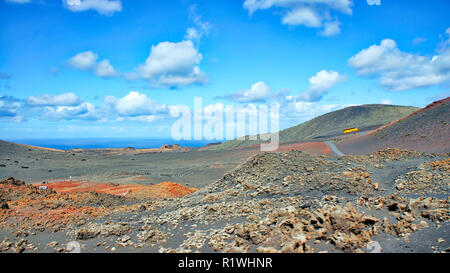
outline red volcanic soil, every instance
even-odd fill
[[[277,151],[301,151],[309,154],[318,156],[319,155],[334,155],[334,154],[329,146],[329,145],[324,142],[307,142],[303,143],[285,144],[280,145],[280,146]]]
[[[129,195],[130,197],[141,198],[171,198],[182,197],[194,193],[199,189],[193,188],[189,188],[179,184],[171,182],[164,182],[159,184],[140,188],[137,190],[133,190]]]
[[[352,136],[347,138],[341,143],[337,145],[342,152],[348,154],[368,154],[386,148],[399,148],[424,152],[445,153],[450,152],[450,131],[449,127],[450,121],[450,97],[442,100],[437,101],[418,111],[402,119],[389,123],[374,131],[364,136]]]
[[[0,228],[7,227],[21,226],[21,228],[39,228],[44,227],[58,230],[68,224],[104,216],[119,212],[131,212],[139,210],[141,205],[137,203],[127,203],[126,200],[145,200],[162,198],[166,199],[180,197],[196,192],[198,189],[192,189],[175,183],[167,182],[155,185],[121,185],[75,181],[65,181],[50,183],[47,189],[38,189],[42,184],[27,185],[22,181],[11,178],[0,180],[0,202],[2,206],[0,210]]]
[[[295,151],[301,151],[309,154],[312,155],[318,156],[323,155],[334,155],[334,154],[329,146],[324,142],[302,142],[302,143],[280,144],[276,152]],[[249,148],[260,149],[260,144],[255,144],[257,145],[252,145],[245,148]],[[231,148],[236,150],[243,149],[245,147],[238,147],[236,148]]]
[[[450,97],[445,98],[447,99],[441,99],[443,100],[436,101],[430,104],[424,108],[419,110],[404,118],[405,119],[406,119],[414,115],[416,115],[422,112],[435,108],[442,106],[446,106],[444,105],[450,102]]]
[[[49,189],[52,189],[59,193],[93,192],[104,193],[113,195],[146,198],[172,198],[185,196],[199,190],[194,188],[189,188],[179,184],[170,182],[166,182],[155,185],[143,185],[139,184],[127,185],[123,185],[87,182],[83,181],[60,181],[58,182],[54,182],[47,185]],[[35,184],[35,187],[44,186],[40,184]]]

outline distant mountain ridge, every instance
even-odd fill
[[[382,126],[387,123],[403,118],[411,114],[420,109],[415,107],[377,104],[353,106],[325,114],[293,127],[280,131],[280,143],[290,143],[315,140],[324,140],[338,136],[343,134],[344,129],[356,127],[361,131],[372,130]],[[209,148],[212,149],[219,149],[240,147],[244,147],[263,143],[259,140],[239,140],[235,139]]]

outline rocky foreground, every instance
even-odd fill
[[[81,252],[320,252],[450,252],[449,202],[450,164],[449,154],[429,154],[393,149],[388,149],[366,156],[345,156],[341,157],[313,156],[300,152],[263,153],[255,156],[216,182],[189,195],[175,198],[138,194],[124,196],[94,192],[60,192],[50,189],[42,190],[12,178],[0,181],[0,252],[65,252],[74,251],[74,245],[80,245]]]

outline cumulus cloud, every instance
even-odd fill
[[[184,41],[176,43],[170,42],[161,42],[151,48],[149,56],[144,63],[135,68],[134,72],[122,73],[115,70],[108,59],[97,62],[99,55],[91,51],[87,51],[79,53],[72,57],[68,62],[71,67],[80,70],[91,70],[96,75],[103,78],[122,76],[129,81],[135,81],[141,79],[147,80],[152,87],[158,88],[162,87],[171,88],[178,88],[196,84],[205,84],[208,80],[204,73],[200,69],[199,65],[203,59],[203,55],[198,51],[198,45],[201,38],[209,33],[211,24],[202,20],[201,16],[197,14],[194,5],[190,7],[190,17],[193,23],[193,27],[188,28]],[[193,46],[195,41],[197,47]]]
[[[110,114],[115,114],[122,117],[134,117],[145,116],[168,113],[167,106],[165,105],[158,104],[144,94],[137,92],[129,92],[125,97],[121,98],[117,98],[113,96],[106,96],[104,103],[105,107]]]
[[[282,18],[282,22],[283,24],[292,25],[304,25],[308,27],[320,27],[322,24],[322,20],[318,14],[310,8],[306,7],[300,7],[290,11]]]
[[[303,102],[316,102],[322,99],[326,92],[335,86],[347,80],[347,76],[339,74],[339,72],[331,70],[321,70],[309,79],[309,87],[307,91],[302,93],[298,96],[290,96],[291,89],[282,89],[274,94],[270,94],[270,88],[262,81],[253,84],[250,89],[241,90],[231,94],[220,97],[216,97],[216,99],[220,99],[224,98],[235,102],[244,103],[264,102],[270,100],[282,103],[290,103],[296,100]]]
[[[441,41],[438,45],[438,52],[444,52],[450,50],[450,27],[446,29],[445,34],[449,37],[445,38],[443,38],[440,34]]]
[[[436,55],[432,56],[423,56],[401,51],[394,40],[388,39],[383,39],[380,44],[373,45],[361,51],[350,58],[348,64],[356,70],[358,75],[365,76],[371,76],[380,78],[380,83],[383,88],[394,91],[400,91],[428,87],[434,85],[445,83],[450,81],[450,49],[447,47],[442,47]]]
[[[287,0],[247,0],[243,3],[244,8],[248,10],[250,15],[254,13],[258,10],[264,10],[273,8],[277,8],[281,10],[282,18],[281,20],[282,24],[294,26],[301,25],[313,28],[324,28],[320,33],[323,36],[332,36],[340,33],[339,21],[332,19],[331,11],[351,15],[352,13],[353,2],[350,0]]]
[[[294,97],[290,95],[291,90],[286,88],[285,88],[278,91],[271,96],[271,100],[272,99],[276,101],[279,101],[284,102],[282,101],[290,100]]]
[[[141,77],[149,81],[152,86],[159,87],[168,87],[175,88],[195,84],[204,84],[207,80],[205,76],[198,66],[203,58],[202,54],[194,47],[193,42],[188,40],[177,43],[167,42],[162,42],[155,46],[152,46],[150,54],[145,63],[140,65],[137,69]]]
[[[121,117],[117,118],[117,122],[118,120],[119,122],[127,120],[139,122],[151,123],[162,119],[163,117],[160,115],[142,115],[144,116],[126,117]]]
[[[13,97],[9,96],[0,95],[0,118],[5,118],[3,117],[12,118],[18,116],[19,112],[20,109],[22,105],[20,101],[17,99]]]
[[[117,76],[117,73],[113,67],[110,63],[109,60],[105,59],[97,64],[94,72],[97,76],[102,77],[112,77]]]
[[[290,102],[286,103],[280,107],[281,111],[280,116],[286,118],[291,118],[289,119],[295,118],[300,121],[305,121],[326,113],[337,110],[342,109],[350,105],[344,105],[334,104],[324,105],[317,103],[293,100]]]
[[[323,5],[334,10],[349,14],[353,13],[351,7],[352,9],[353,4],[351,0],[323,0],[319,1],[315,0],[246,0],[244,3],[244,7],[248,10],[250,14],[253,14],[255,11],[260,10],[268,9],[274,7],[284,7],[282,8],[290,7],[294,7],[300,5],[313,5],[317,4],[319,5]]]
[[[57,95],[50,95],[46,94],[38,96],[31,96],[26,100],[26,104],[22,105],[22,110],[28,114],[37,115],[42,119],[55,121],[66,120],[96,120],[100,118],[96,107],[91,103],[82,101],[75,93],[64,93]]]
[[[60,120],[75,120],[73,119],[82,120],[97,120],[98,118],[96,111],[96,107],[92,104],[87,102],[83,102],[78,105],[72,106],[58,106],[52,107],[48,106],[44,107],[43,112],[41,118],[49,120],[59,121]]]
[[[91,51],[85,51],[87,52],[82,52],[77,54],[70,59],[69,63],[73,68],[81,70],[87,70],[92,68],[95,64],[98,58],[97,54]]]
[[[350,106],[350,104],[324,104],[317,102],[313,102],[305,101],[299,96],[291,96],[288,89],[283,89],[277,93],[278,95],[276,98],[280,111],[279,116],[281,121],[285,121],[287,126],[292,126],[311,119],[323,114]]]
[[[270,89],[264,82],[260,81],[252,85],[250,89],[246,90],[242,90],[237,92],[236,93],[224,96],[224,98],[229,99],[233,101],[242,103],[255,102],[260,102],[264,101],[269,98],[269,95]]]
[[[378,6],[381,5],[381,0],[367,0],[367,4],[371,6],[376,5]]]
[[[79,12],[83,11],[92,10],[96,11],[101,14],[106,15],[111,15],[122,10],[122,4],[121,0],[62,0],[65,8],[70,10],[74,12]]]
[[[182,105],[166,105],[157,103],[146,95],[138,92],[130,92],[122,97],[106,96],[102,104],[97,106],[89,102],[81,101],[77,104],[75,102],[71,105],[64,100],[58,99],[48,99],[44,101],[39,101],[33,105],[28,104],[28,101],[22,101],[13,97],[0,96],[0,118],[7,119],[12,122],[20,122],[27,118],[37,118],[57,122],[63,121],[68,122],[79,120],[99,121],[106,122],[110,121],[121,122],[127,121],[149,123],[172,118],[178,118],[180,113],[190,109],[186,106]],[[301,101],[297,98],[289,95],[289,90],[284,89],[269,98],[277,98],[277,103],[280,107],[280,119],[291,125],[307,120],[324,113],[339,109],[350,105],[322,105],[318,103]],[[204,124],[209,126],[213,125],[216,115],[216,111],[230,111],[243,114],[256,111],[258,107],[254,104],[250,103],[226,106],[220,103],[205,106],[203,112]],[[46,98],[45,94],[34,98]]]
[[[5,0],[5,2],[9,3],[22,4],[26,4],[32,2],[29,0]]]
[[[11,121],[20,122],[26,118],[38,117],[43,120],[58,121],[86,120],[97,121],[120,121],[152,122],[170,117],[169,112],[169,107],[164,104],[158,104],[144,94],[137,92],[130,92],[123,97],[106,96],[102,104],[97,106],[90,102],[80,100],[78,96],[72,93],[68,93],[57,95],[47,95],[31,96],[26,100],[21,100],[14,97],[0,95],[0,118],[7,118]]]
[[[108,59],[105,59],[97,63],[98,56],[99,55],[91,51],[82,52],[77,54],[70,59],[69,60],[69,64],[72,68],[80,70],[89,70],[93,69],[93,73],[98,76],[104,78],[114,77],[120,75],[115,70]]]
[[[299,99],[303,101],[313,102],[321,100],[328,90],[332,88],[336,85],[343,82],[347,79],[345,75],[340,75],[337,71],[329,70],[331,71],[323,70],[319,72],[308,80],[310,85],[308,91],[300,94]]]
[[[321,32],[320,33],[322,36],[329,37],[337,35],[341,32],[340,25],[341,23],[338,21],[331,21],[329,22],[325,22],[324,25],[324,30]]]
[[[30,96],[27,100],[27,104],[33,106],[71,106],[78,105],[82,102],[81,101],[78,96],[73,93],[63,93],[65,94],[55,95],[49,95],[45,94],[40,96]]]

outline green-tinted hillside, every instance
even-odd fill
[[[361,131],[375,129],[385,124],[405,117],[418,110],[419,108],[414,107],[387,105],[364,105],[360,106],[354,106],[328,113],[296,126],[280,131],[280,143],[296,142],[312,140],[322,140],[341,135],[344,129],[352,127],[358,127]],[[207,149],[219,149],[237,147],[242,147],[251,145],[260,144],[261,140],[252,141],[248,140],[234,140],[210,147]]]
[[[450,97],[442,100],[435,102],[424,108],[405,118],[378,130],[371,134],[347,140],[342,143],[338,144],[339,149],[345,153],[354,154],[368,154],[388,147],[393,148],[399,148],[424,152],[445,153],[450,152],[450,131],[449,127],[450,119]]]

